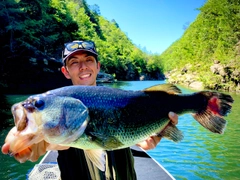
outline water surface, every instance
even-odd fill
[[[178,180],[183,180],[187,179],[192,180],[203,180],[207,179],[211,180],[215,179],[224,180],[236,180],[240,179],[240,142],[239,138],[240,132],[240,123],[239,119],[240,113],[240,95],[231,94],[235,100],[232,111],[226,119],[228,122],[224,135],[214,134],[205,129],[194,120],[190,114],[179,116],[178,128],[183,131],[184,135],[183,141],[179,143],[174,143],[168,140],[163,139],[154,150],[147,151],[153,157]],[[17,180],[22,179],[26,179],[27,172],[37,163],[28,162],[21,164],[12,157],[7,156],[0,153],[0,179],[12,179]],[[141,90],[153,85],[166,83],[163,81],[129,81],[125,82],[121,82],[110,84],[104,84],[107,86],[129,90]],[[0,133],[0,144],[2,145],[7,134],[13,125],[13,120],[10,115],[8,119],[1,119],[3,125],[1,126]],[[10,104],[21,101],[29,96],[26,95],[9,95],[8,98]],[[193,91],[179,86],[183,93],[192,93]]]
[[[240,95],[235,94],[231,94],[235,101],[233,105],[232,112],[225,118],[228,122],[224,135],[214,134],[204,128],[189,114],[179,116],[179,122],[177,126],[184,134],[184,138],[182,142],[178,143],[174,143],[171,141],[163,139],[154,150],[147,151],[153,157],[177,179],[202,180],[208,179],[209,180],[240,180],[240,142],[239,138],[240,132]],[[132,82],[122,83],[119,88],[131,90],[140,90],[156,84],[166,83],[162,81],[138,81]],[[182,91],[184,93],[191,93],[195,91],[178,86]]]

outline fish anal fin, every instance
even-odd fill
[[[142,91],[162,91],[166,92],[170,94],[178,94],[182,93],[180,89],[176,86],[172,84],[158,84],[160,85],[155,85],[148,88],[146,88]]]
[[[169,123],[162,132],[159,133],[158,136],[161,136],[168,139],[173,141],[174,142],[180,142],[183,138],[183,134],[176,126],[171,123]]]
[[[106,151],[102,150],[84,150],[85,156],[89,158],[92,163],[102,171],[105,171],[106,167]]]

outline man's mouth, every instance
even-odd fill
[[[89,73],[90,74],[85,74],[80,76],[81,79],[88,78],[92,75]]]

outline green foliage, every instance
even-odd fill
[[[2,75],[0,81],[5,84],[10,84],[33,83],[37,80],[44,80],[39,77],[27,73],[44,74],[52,77],[60,71],[44,65],[44,59],[47,60],[54,58],[57,62],[61,62],[61,53],[64,43],[70,41],[78,39],[92,40],[96,43],[102,70],[113,75],[119,80],[138,80],[141,75],[148,79],[155,79],[164,78],[163,72],[167,72],[176,69],[182,70],[187,64],[191,64],[191,72],[195,73],[197,79],[207,84],[211,81],[220,82],[219,77],[215,76],[211,79],[207,79],[205,74],[210,75],[209,69],[215,59],[226,65],[231,60],[234,65],[234,70],[228,72],[238,74],[236,69],[239,69],[240,51],[240,4],[239,0],[208,0],[204,6],[199,8],[200,13],[195,22],[193,22],[185,32],[182,38],[173,43],[162,55],[151,55],[136,47],[122,30],[119,25],[114,19],[110,21],[101,16],[98,5],[89,6],[85,0],[31,0],[33,1],[21,0],[17,1],[11,0],[0,2],[0,18],[1,22],[0,27],[0,67],[2,71]],[[234,77],[227,76],[223,81],[233,81],[236,85],[239,81],[238,76]],[[30,59],[36,59],[37,63],[31,64]],[[12,64],[17,65],[17,68],[13,68]],[[59,63],[58,68],[62,65]]]
[[[170,46],[161,56],[163,60],[164,70],[167,71],[178,67],[182,67],[189,62],[193,64],[197,63],[206,64],[210,65],[216,59],[222,62],[227,62],[231,59],[235,57],[234,47],[240,39],[239,32],[240,34],[240,28],[239,24],[240,16],[240,1],[218,0],[209,0],[204,6],[199,9],[201,11],[195,22],[192,23],[181,38]]]
[[[104,18],[100,15],[100,11],[98,5],[89,6],[85,0],[31,0],[33,1],[21,0],[17,1],[11,0],[0,2],[0,18],[1,22],[0,29],[1,46],[0,67],[3,73],[1,82],[8,85],[15,84],[34,83],[36,81],[47,80],[30,74],[35,70],[35,74],[42,74],[43,78],[47,71],[52,78],[57,71],[52,69],[53,67],[42,66],[44,63],[44,58],[48,60],[54,58],[61,63],[61,52],[63,48],[63,43],[78,39],[92,40],[96,43],[99,54],[99,60],[101,63],[102,70],[113,75],[119,80],[138,80],[141,74],[148,73],[148,77],[155,76],[156,68],[152,72],[152,68],[147,68],[147,63],[148,55],[139,50],[121,30],[119,26],[115,20],[109,21]],[[35,59],[35,63],[31,63],[31,59]],[[18,68],[13,68],[13,64]]]
[[[205,86],[207,87],[211,84],[220,83],[224,82],[219,81],[219,77],[214,75],[210,72],[210,68],[216,60],[220,62],[223,66],[228,66],[231,60],[235,65],[240,60],[239,55],[239,50],[238,45],[240,41],[240,0],[208,0],[200,9],[199,7],[200,13],[196,19],[189,27],[181,38],[172,44],[160,57],[162,59],[162,63],[164,72],[167,72],[176,69],[180,70],[184,68],[189,63],[193,65],[193,71],[200,81],[204,82]],[[240,70],[240,65],[234,68]],[[213,77],[215,78],[208,78]]]

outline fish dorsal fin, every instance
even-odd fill
[[[142,91],[164,91],[170,94],[177,94],[182,93],[180,89],[176,86],[172,84],[158,84],[160,85],[155,85],[148,88],[146,88]]]
[[[92,163],[96,166],[102,171],[105,171],[106,167],[106,151],[102,150],[98,150],[94,149],[95,150],[84,150],[85,156],[89,158]]]

